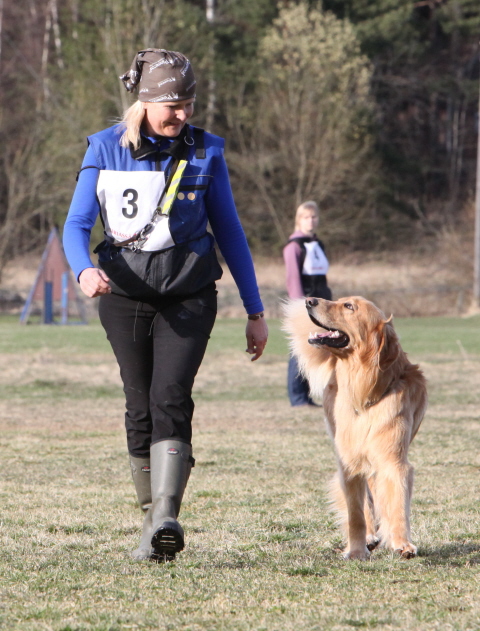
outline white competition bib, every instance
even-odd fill
[[[97,194],[102,210],[106,233],[118,242],[127,240],[139,232],[152,218],[165,185],[165,179],[164,172],[156,171],[124,171],[100,170],[97,186]],[[163,249],[173,246],[174,242],[169,227],[169,217],[161,217],[149,235],[147,240],[142,249],[146,251],[151,251]]]
[[[312,241],[310,242],[305,242],[304,245],[306,249],[306,253],[302,273],[309,276],[318,275],[326,275],[329,268],[329,262],[323,250],[317,241]]]

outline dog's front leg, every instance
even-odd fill
[[[374,478],[370,477],[367,482],[366,488],[365,505],[364,511],[365,515],[367,531],[366,535],[367,547],[369,551],[373,550],[379,545],[380,541],[377,531],[378,527],[377,520],[375,513],[374,484]]]
[[[348,542],[343,554],[345,559],[357,559],[364,560],[370,557],[370,553],[366,544],[366,523],[364,509],[366,485],[365,477],[361,475],[352,476],[350,477],[343,472],[339,472],[343,477],[343,484],[347,507],[347,530]]]
[[[405,463],[392,463],[377,474],[376,487],[376,497],[380,510],[380,529],[381,537],[390,548],[405,558],[411,558],[416,556],[417,550],[411,541],[410,528],[410,506],[413,487],[414,470],[412,466],[407,462]]]

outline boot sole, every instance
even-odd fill
[[[161,563],[175,560],[176,553],[182,551],[184,548],[184,540],[180,532],[173,528],[165,527],[160,527],[154,534],[151,541],[152,549],[152,553],[150,559],[154,562]]]

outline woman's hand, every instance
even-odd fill
[[[85,295],[91,298],[99,296],[104,294],[111,293],[111,289],[109,284],[109,279],[103,271],[97,268],[91,267],[92,268],[87,268],[82,271],[79,277],[80,288]]]
[[[268,339],[268,327],[264,317],[262,317],[256,320],[247,320],[246,332],[247,346],[246,352],[252,355],[251,361],[255,361],[262,355]]]

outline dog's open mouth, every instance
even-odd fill
[[[309,344],[316,345],[322,345],[337,348],[344,348],[349,344],[350,338],[346,333],[340,330],[328,327],[317,320],[309,312],[309,317],[316,326],[325,329],[325,333],[315,332],[316,333],[311,333],[308,340]]]

